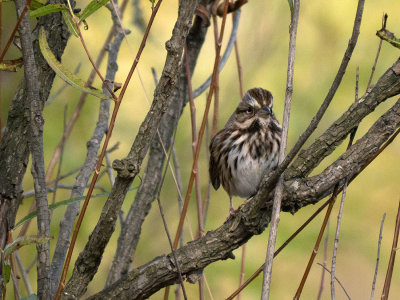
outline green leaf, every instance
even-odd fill
[[[79,37],[79,32],[75,22],[73,20],[71,14],[69,10],[67,11],[63,10],[62,13],[64,20],[67,26],[70,31],[74,36]]]
[[[30,14],[31,17],[38,17],[46,15],[51,13],[58,12],[66,10],[68,11],[68,8],[63,4],[49,4],[44,6],[43,6],[32,11]]]
[[[61,201],[51,205],[49,205],[49,209],[52,210],[56,209],[58,207],[68,205],[85,199],[85,196],[81,196],[81,197],[72,198],[70,199]],[[33,218],[37,216],[37,212],[35,211],[30,213],[19,221],[14,227],[14,229],[18,227],[28,220]],[[91,198],[101,197],[102,196],[106,196],[110,194],[108,193],[102,193],[100,194],[92,195]]]
[[[109,2],[109,0],[92,0],[85,8],[81,14],[80,17],[81,20],[85,20],[86,19],[92,14],[98,10],[99,8],[103,6]]]
[[[4,282],[7,284],[9,282],[11,274],[11,266],[9,262],[5,261],[3,263],[3,274]]]
[[[29,8],[32,12],[33,11],[44,6],[45,4],[46,3],[41,3],[41,1],[33,0],[31,0],[31,2],[29,6]]]
[[[82,91],[95,96],[101,99],[109,99],[110,97],[102,93],[102,91],[98,89],[86,87],[85,81],[75,75],[67,69],[59,62],[51,51],[47,42],[46,36],[43,28],[40,28],[39,37],[39,43],[42,54],[45,59],[49,65],[55,72],[59,77],[72,86]]]
[[[13,252],[18,249],[26,245],[33,244],[41,243],[45,243],[49,241],[52,237],[36,236],[21,236],[16,239],[11,243],[7,244],[3,252],[3,261]]]
[[[57,202],[57,203],[50,205],[49,206],[49,210],[53,210],[61,206],[63,206],[71,204],[85,199],[86,196],[80,196],[82,197],[77,197]],[[23,218],[18,222],[16,224],[13,229],[15,229],[23,224],[24,222],[37,216],[37,212],[35,211],[30,213]],[[108,196],[110,193],[108,192],[104,192],[106,193],[102,193],[96,194],[91,196],[91,198],[95,198],[104,196]],[[134,187],[127,190],[130,191],[137,189],[137,187]]]

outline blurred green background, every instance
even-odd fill
[[[386,213],[375,298],[380,297],[391,247],[395,220],[400,193],[399,182],[400,144],[398,139],[349,186],[342,223],[336,269],[336,275],[353,299],[365,299],[370,297],[376,259],[379,229],[382,216]],[[335,76],[351,34],[357,1],[324,1],[303,1],[301,5],[297,41],[293,97],[288,146],[291,147],[309,123],[325,96]],[[288,35],[290,13],[287,1],[251,1],[243,7],[238,35],[238,42],[243,72],[245,90],[259,86],[270,89],[274,96],[274,110],[278,119],[282,121],[283,103],[286,82]],[[120,143],[119,148],[110,155],[112,159],[125,157],[147,112],[155,87],[150,68],[155,68],[160,77],[166,54],[164,44],[170,37],[177,14],[177,1],[165,1],[160,8],[138,67],[143,82],[135,72],[123,101],[110,144]],[[360,96],[365,91],[379,42],[374,33],[381,28],[382,12],[388,12],[388,29],[400,36],[400,2],[396,0],[366,1],[359,39],[341,86],[315,134],[310,139],[309,144],[346,110],[354,100],[356,66],[360,68]],[[310,255],[322,221],[321,215],[275,259],[274,263],[271,299],[291,299],[295,293]],[[98,110],[98,100],[89,95],[79,120],[66,144],[61,174],[81,166],[86,153],[86,143],[95,127]],[[70,86],[44,109],[45,127],[44,137],[46,165],[62,135],[64,109],[66,105],[69,119],[81,93]],[[156,256],[170,252],[157,205],[153,206],[144,224],[133,267],[140,266]],[[236,259],[214,263],[205,270],[205,275],[214,299],[224,299],[238,287],[241,249],[234,251]],[[240,100],[236,62],[233,53],[220,76],[220,110],[219,127],[223,126]],[[134,9],[129,4],[122,23],[133,32],[122,45],[118,61],[117,82],[124,82],[142,37],[141,31],[132,24]],[[190,117],[187,105],[179,125],[176,142],[176,149],[181,168],[184,190],[189,177],[192,159]],[[88,19],[89,28],[83,34],[91,55],[96,57],[111,25],[108,9],[103,8]],[[161,197],[170,232],[175,233],[178,220],[177,192],[172,177],[168,173]],[[72,70],[82,62],[79,77],[86,79],[92,68],[78,39],[71,37],[63,58],[63,64]],[[268,235],[267,229],[263,234],[254,237],[247,243],[246,279],[264,262]],[[212,191],[206,230],[211,230],[221,225],[228,214],[229,198],[221,188],[218,192]],[[200,85],[212,71],[214,59],[213,32],[211,26],[193,77],[193,87]],[[91,200],[74,253],[73,262],[84,246],[100,214],[105,198],[100,196]],[[86,297],[102,289],[115,252],[120,227],[117,222],[117,228],[107,248],[98,272],[90,285]],[[317,207],[309,205],[294,215],[282,213],[278,233],[278,247]],[[1,117],[4,125],[11,99],[23,73],[1,73]],[[374,81],[399,58],[400,50],[384,43],[377,65]],[[314,263],[301,299],[316,299],[319,288],[322,268]],[[4,3],[3,8],[3,28],[2,45],[4,45],[15,23],[15,11],[12,3]],[[397,99],[389,99],[361,123],[356,138],[361,137],[379,116],[387,110]],[[243,299],[259,299],[261,292],[261,276],[243,291]],[[203,195],[207,188],[208,168],[204,145],[199,164]],[[399,267],[396,262],[389,299],[400,299]],[[329,226],[328,266],[329,268],[338,206],[337,202]],[[53,211],[51,234],[56,237],[65,207]],[[35,256],[34,245],[19,250],[24,262],[27,266]],[[316,172],[321,171],[345,151],[344,144],[328,158],[323,161]],[[196,233],[196,209],[194,195],[189,208],[191,228]],[[206,96],[205,92],[196,102],[198,127],[201,121]],[[25,217],[33,199],[25,198],[16,220]],[[144,19],[148,21],[151,11],[151,2],[140,1]],[[189,299],[198,299],[198,286],[186,283]],[[126,198],[123,207],[126,214],[133,201],[135,192],[131,191]],[[24,181],[25,192],[33,188],[29,168]],[[58,190],[56,201],[68,199],[70,190]],[[329,276],[326,276],[323,299],[330,299]],[[13,45],[5,59],[17,58],[19,54]],[[57,77],[52,90],[53,94],[65,84]],[[104,176],[98,183],[110,190],[109,180]],[[231,27],[231,18],[228,18],[223,50]],[[36,272],[34,267],[30,274],[31,282],[35,290]],[[323,245],[314,262],[323,262]],[[346,299],[338,285],[336,291],[337,299]],[[73,184],[75,175],[61,181],[66,184]],[[84,8],[89,1],[77,1],[77,7]],[[36,227],[33,222],[28,233],[36,235]],[[12,286],[8,284],[8,299],[12,299]],[[163,292],[159,292],[150,299],[162,299]],[[189,228],[185,227],[186,241],[190,240]],[[235,207],[242,203],[242,199],[235,199]],[[134,180],[133,186],[139,186],[139,177]],[[206,290],[206,299],[212,298]],[[56,239],[51,242],[53,251]],[[101,86],[97,79],[94,86]],[[100,69],[105,73],[104,63]],[[21,287],[23,297],[26,291]]]

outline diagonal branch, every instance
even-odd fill
[[[337,182],[341,186],[346,176],[355,175],[379,152],[380,146],[387,140],[400,125],[400,99],[396,104],[377,120],[370,130],[330,166],[321,173],[311,178],[285,180],[284,185],[283,210],[294,213],[302,207],[317,202],[330,193]],[[221,227],[207,233],[204,237],[189,243],[175,252],[183,274],[188,275],[216,261],[230,258],[230,253],[256,234],[260,234],[268,224],[270,220],[273,192],[274,187],[270,186],[261,190],[253,199],[243,206],[240,212],[234,217],[227,220]],[[155,258],[150,262],[128,273],[128,275],[89,299],[141,299],[146,298],[167,285],[177,282],[178,276],[170,254]],[[360,113],[357,109],[354,113]]]
[[[66,299],[79,297],[86,291],[88,283],[91,281],[97,270],[100,263],[103,252],[115,228],[116,221],[122,204],[125,197],[133,180],[139,172],[140,167],[158,127],[162,115],[168,107],[171,94],[178,80],[179,68],[183,46],[190,27],[191,22],[197,1],[193,0],[189,1],[180,1],[178,19],[174,28],[172,37],[166,44],[167,52],[167,56],[164,70],[156,89],[153,102],[149,112],[141,126],[134,142],[128,155],[125,159],[114,161],[113,168],[119,172],[109,196],[103,208],[101,216],[84,249],[80,254],[75,264],[72,276],[65,288],[62,298]]]

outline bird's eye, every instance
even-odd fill
[[[253,110],[254,109],[250,106],[249,106],[246,111],[247,113],[251,113]]]

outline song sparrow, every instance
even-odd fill
[[[227,122],[223,129],[216,134],[212,139],[210,145],[210,158],[209,169],[210,177],[213,187],[217,190],[221,184],[230,197],[230,214],[232,215],[238,212],[233,208],[232,201],[232,196],[238,196],[246,200],[254,196],[258,190],[261,179],[264,174],[274,168],[278,162],[278,154],[280,145],[282,128],[272,112],[273,100],[272,94],[267,90],[260,88],[254,88],[247,91],[243,98],[236,109]]]

